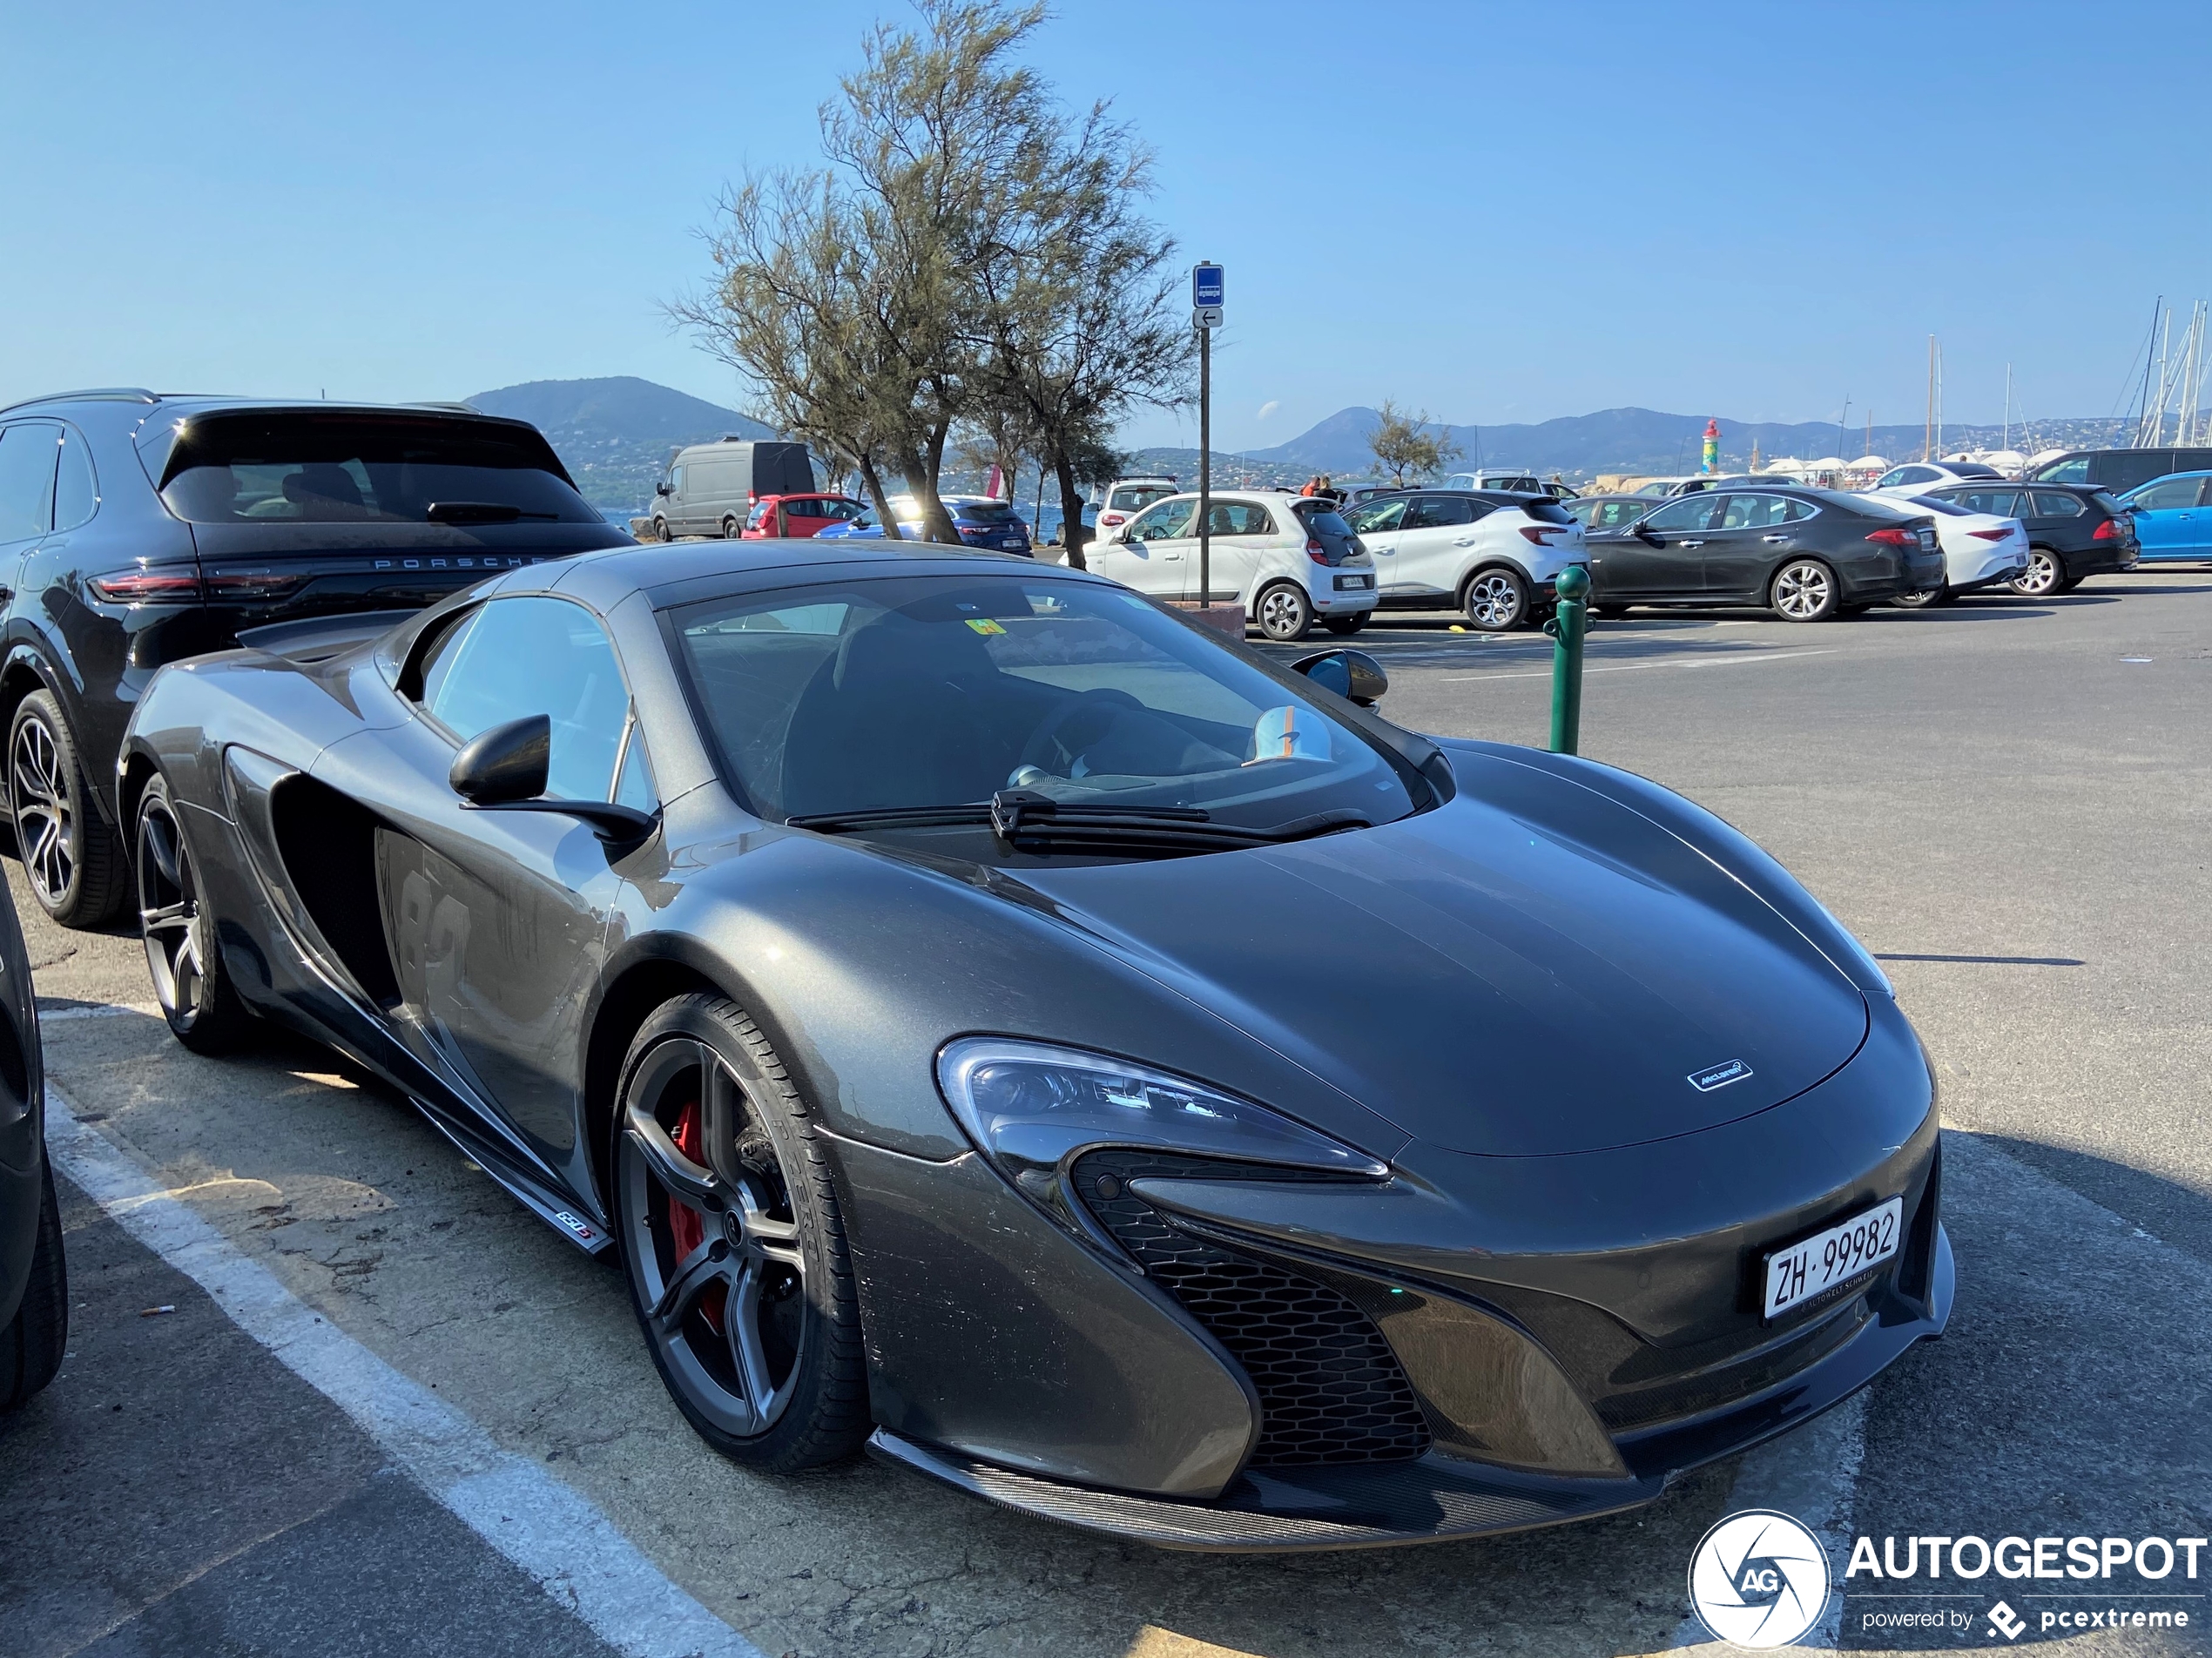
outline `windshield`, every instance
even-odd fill
[[[958,522],[984,525],[1003,525],[1016,522],[1016,516],[1010,504],[996,502],[961,503],[953,510]]]
[[[1376,823],[1408,814],[1413,801],[1395,768],[1352,726],[1137,595],[1109,584],[1073,579],[906,577],[822,583],[704,602],[675,612],[682,660],[727,772],[751,807],[767,818],[982,802],[1006,787],[1034,790],[1063,803],[1202,807],[1222,823],[1266,829],[1320,812],[1348,809]]]
[[[597,523],[604,521],[560,475],[558,462],[537,434],[486,423],[434,417],[253,414],[199,417],[184,428],[168,457],[160,492],[169,509],[190,522],[475,522],[514,520]]]
[[[1171,482],[1153,484],[1127,485],[1113,489],[1107,505],[1108,509],[1128,512],[1136,511],[1178,492],[1178,486]]]

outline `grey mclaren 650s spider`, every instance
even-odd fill
[[[211,1054],[288,1026],[374,1072],[571,1244],[620,1264],[650,1357],[696,1432],[746,1468],[786,1473],[860,1450],[1029,1515],[1170,1547],[1252,1552],[1401,1544],[1558,1524],[1647,1503],[1680,1473],[1791,1428],[1855,1391],[1946,1321],[1953,1291],[1932,1069],[1879,966],[1777,863],[1714,815],[1622,770],[1512,745],[1414,735],[1373,711],[1387,680],[1372,657],[1342,649],[1278,663],[1106,579],[1017,558],[907,543],[769,541],[610,549],[504,571],[410,617],[282,623],[153,676],[129,725],[118,777],[151,976],[176,1038]]]

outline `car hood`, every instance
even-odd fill
[[[1645,814],[1603,794],[1529,771],[1504,804],[1465,793],[1435,810],[1384,826],[1272,848],[1115,866],[1022,868],[1016,878],[1051,899],[1066,921],[1425,1142],[1459,1151],[1503,1156],[1561,1155],[1630,1145],[1700,1130],[1760,1112],[1813,1086],[1844,1065],[1864,1042],[1870,1016],[1863,994],[1804,934],[1723,867]]]

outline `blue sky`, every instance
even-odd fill
[[[2007,361],[2030,416],[2107,414],[2118,401],[2156,298],[2212,297],[2212,221],[2199,153],[2212,9],[2202,4],[1396,4],[1067,0],[1031,57],[1070,99],[1109,97],[1159,152],[1158,214],[1193,254],[1227,265],[1231,321],[1215,362],[1217,444],[1271,445],[1344,406],[1393,397],[1457,422],[1535,420],[1626,404],[1763,420],[1921,419],[1928,334],[1943,339],[1947,421],[1997,420]],[[658,307],[703,275],[698,230],[725,179],[814,158],[814,114],[872,20],[903,7],[823,0],[780,4],[217,3],[0,7],[0,401],[61,386],[112,383],[371,398],[454,397],[521,380],[634,373],[729,404],[743,397],[732,375],[668,329]],[[1130,441],[1174,441],[1174,420],[1133,422]]]

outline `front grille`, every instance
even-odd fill
[[[1618,1433],[1695,1414],[1742,1400],[1812,1365],[1858,1333],[1871,1315],[1863,1285],[1851,1305],[1760,1355],[1703,1374],[1600,1398],[1595,1406],[1607,1429]]]
[[[1379,1462],[1416,1459],[1428,1449],[1430,1432],[1411,1385],[1380,1332],[1361,1310],[1337,1291],[1288,1269],[1187,1235],[1128,1190],[1130,1181],[1149,1178],[1296,1180],[1299,1172],[1122,1150],[1089,1153],[1072,1170],[1076,1187],[1096,1217],[1156,1282],[1180,1302],[1246,1370],[1261,1400],[1261,1432],[1251,1462],[1256,1466]],[[1109,1180],[1115,1196],[1102,1196],[1101,1177]]]

